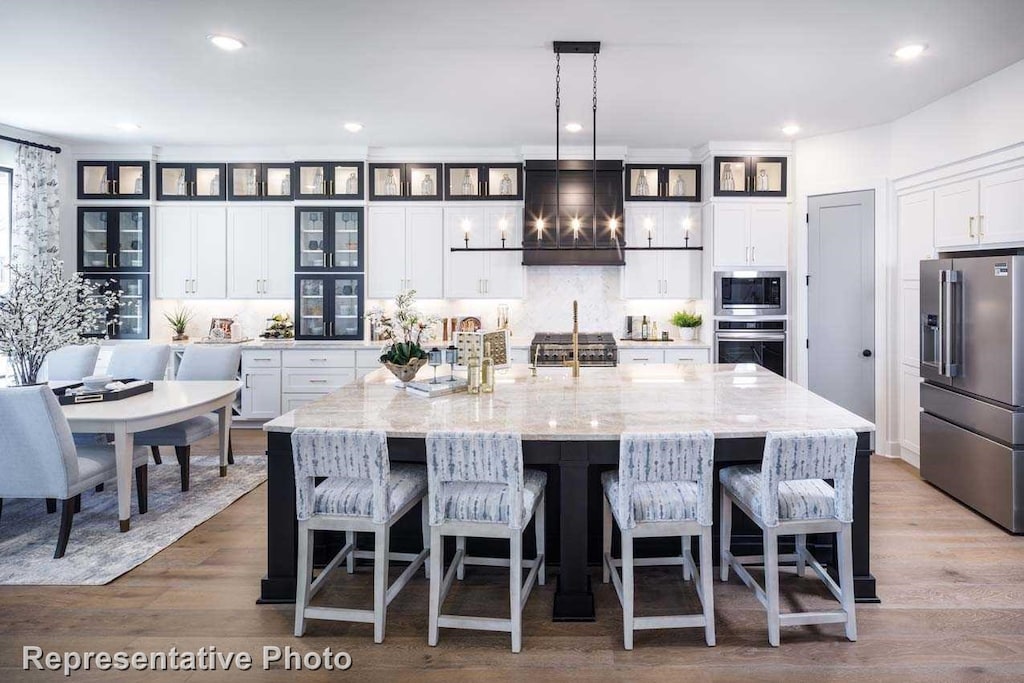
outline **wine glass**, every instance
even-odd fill
[[[444,353],[439,348],[435,347],[428,352],[428,363],[433,369],[433,378],[430,384],[438,384],[437,375],[437,367],[441,365],[443,361]]]
[[[448,382],[455,382],[456,380],[454,373],[454,369],[457,359],[457,350],[454,345],[450,345],[445,350],[445,362],[449,364],[451,368],[451,376]]]

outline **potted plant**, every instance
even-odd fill
[[[117,308],[121,294],[86,280],[79,274],[65,275],[63,262],[51,251],[34,258],[28,265],[11,264],[10,269],[10,285],[8,291],[0,296],[0,353],[8,357],[17,385],[34,385],[47,354],[63,347],[92,342],[84,336],[107,328],[109,310]]]
[[[396,311],[391,317],[381,308],[372,309],[366,316],[381,340],[385,341],[380,360],[403,384],[411,381],[419,370],[427,361],[428,353],[421,347],[421,342],[429,340],[436,318],[424,316],[414,307],[415,290],[409,290],[398,294],[395,298]]]
[[[696,337],[696,331],[702,324],[702,315],[691,313],[683,311],[679,311],[674,313],[671,319],[672,324],[680,329],[680,339],[686,341],[693,341]]]
[[[187,341],[189,338],[186,331],[189,322],[193,319],[194,315],[192,311],[185,307],[179,307],[172,313],[164,313],[164,316],[174,333],[171,341]]]

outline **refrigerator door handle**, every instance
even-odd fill
[[[946,301],[946,284],[947,270],[941,270],[939,273],[939,289],[938,293],[939,297],[937,339],[938,354],[936,359],[939,376],[948,377],[946,369],[946,350],[947,328]]]
[[[943,271],[942,283],[944,288],[944,294],[941,300],[943,311],[943,327],[942,336],[944,373],[946,377],[952,378],[960,375],[960,347],[961,341],[959,333],[960,329],[958,317],[958,286],[961,282],[960,272],[955,270]]]

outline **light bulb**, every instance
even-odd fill
[[[923,44],[908,44],[897,49],[893,54],[897,59],[904,60],[911,60],[917,58],[926,50],[927,46]]]
[[[231,52],[239,50],[245,46],[244,42],[237,38],[216,34],[207,36],[208,40],[214,45],[222,50]]]

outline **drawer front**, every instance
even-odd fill
[[[510,354],[510,362],[513,364],[530,364],[529,349],[523,348],[519,349],[511,349]]]
[[[281,399],[283,412],[289,412],[319,399],[323,397],[323,394],[313,393],[295,393],[293,394],[283,394]]]
[[[247,370],[263,368],[277,368],[281,367],[281,351],[249,351],[243,350],[242,355],[242,366],[243,370]]]
[[[619,349],[618,353],[619,363],[624,364],[660,364],[665,362],[664,350],[660,349]]]
[[[282,392],[328,393],[335,390],[355,379],[355,368],[322,370],[314,368],[309,369],[291,368],[285,368],[282,372]]]
[[[709,349],[668,349],[664,351],[665,358],[665,362],[672,364],[689,362],[704,363],[710,362],[710,353]]]
[[[360,349],[355,351],[355,367],[365,369],[375,369],[381,365],[379,360],[381,353],[379,349]]]
[[[297,368],[353,368],[355,364],[355,353],[351,350],[312,350],[288,350],[283,352],[283,366]]]

